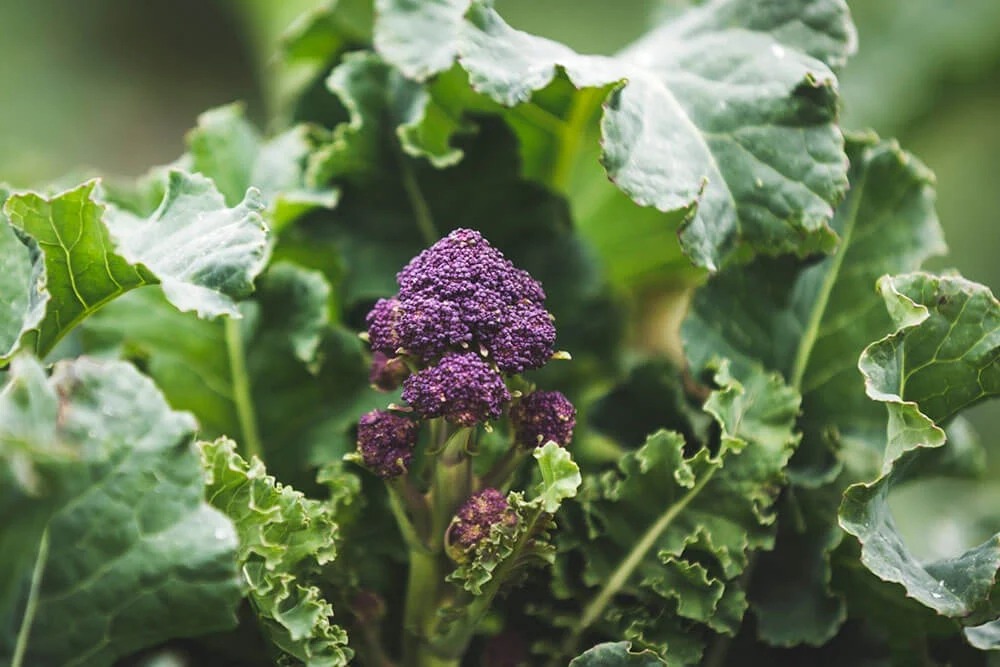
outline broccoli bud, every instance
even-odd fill
[[[386,411],[376,410],[362,415],[358,425],[358,447],[365,465],[382,478],[391,478],[403,474],[412,462],[414,446],[417,440],[418,428],[415,422],[403,416]]]

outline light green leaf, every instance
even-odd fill
[[[314,148],[308,126],[300,125],[265,141],[245,118],[243,104],[232,104],[205,112],[198,118],[198,125],[188,135],[191,169],[213,179],[229,204],[235,206],[249,187],[257,187],[267,208],[265,215],[274,232],[279,232],[299,217],[316,208],[334,208],[339,196],[337,190],[308,188],[305,179],[306,160]]]
[[[744,385],[734,380],[723,363],[714,377],[719,387],[704,405],[722,430],[717,454],[705,446],[687,454],[685,441],[679,434],[663,431],[652,434],[641,448],[623,455],[617,470],[586,480],[578,498],[586,517],[585,528],[575,524],[572,543],[587,559],[581,583],[597,589],[578,624],[577,633],[593,624],[611,636],[626,636],[653,649],[671,666],[698,663],[704,644],[716,633],[734,634],[747,604],[740,579],[752,551],[771,549],[774,542],[774,504],[784,470],[798,440],[792,431],[799,404],[798,395],[774,375],[759,373]]]
[[[533,455],[538,462],[542,480],[537,489],[537,495],[534,501],[539,503],[542,510],[547,513],[554,514],[558,509],[564,500],[575,496],[582,480],[579,469],[566,449],[553,442],[549,442],[540,448],[534,450]]]
[[[35,361],[20,357],[12,367],[12,381],[0,396],[0,410],[3,414],[0,465],[7,482],[12,468],[21,472],[2,496],[2,514],[15,510],[32,515],[40,507],[54,513],[47,527],[47,556],[42,566],[33,615],[15,615],[27,647],[23,665],[110,665],[116,658],[172,638],[198,635],[232,627],[241,595],[235,562],[236,536],[230,521],[203,501],[204,481],[192,442],[195,424],[190,415],[172,411],[152,382],[127,364],[84,359],[57,364],[49,380]],[[19,525],[4,523],[2,532],[19,531]],[[9,655],[10,645],[2,645],[0,651]]]
[[[563,45],[512,29],[487,2],[473,2],[459,21],[468,2],[382,2],[374,36],[383,56],[402,71],[423,77],[448,69],[455,60],[468,74],[471,87],[504,106],[529,108],[558,134],[568,121],[570,137],[583,131],[594,106],[590,99],[553,113],[528,103],[535,92],[547,90],[560,70],[577,89],[612,89],[605,102],[602,124],[602,162],[611,180],[637,204],[664,212],[692,211],[680,231],[681,246],[696,265],[715,270],[730,260],[746,259],[753,254],[809,253],[832,248],[835,238],[826,225],[847,184],[841,138],[836,126],[836,81],[828,66],[840,66],[855,46],[845,4],[836,0],[806,0],[761,8],[750,0],[717,0],[665,25],[614,58],[578,55]],[[569,183],[565,160],[555,160],[552,186],[564,191]],[[580,143],[559,139],[571,165]],[[676,215],[664,218],[664,225],[682,222]],[[675,259],[673,247],[663,249],[665,258]],[[587,235],[595,231],[582,222]]]
[[[387,60],[398,64],[400,70],[407,78],[424,81],[432,75],[450,68],[459,52],[459,40],[463,30],[464,16],[473,0],[375,0],[376,16],[374,38],[374,47]]]
[[[785,501],[782,512],[807,520],[796,529],[783,526],[776,551],[761,558],[761,578],[752,601],[762,637],[775,644],[823,643],[831,638],[845,618],[844,603],[830,594],[829,551],[841,541],[835,518],[841,492],[849,483],[875,475],[884,440],[884,411],[865,397],[854,363],[868,342],[891,331],[891,322],[872,287],[882,274],[915,270],[928,258],[946,250],[934,206],[933,174],[893,142],[881,141],[871,135],[856,135],[848,139],[851,190],[830,224],[841,240],[836,252],[817,262],[805,263],[790,260],[761,260],[745,268],[724,272],[697,291],[683,329],[686,353],[693,367],[698,370],[717,354],[732,359],[735,377],[752,374],[758,362],[780,373],[803,394],[803,441],[790,472],[792,482],[802,487]]]
[[[94,197],[95,180],[50,198],[31,193],[13,194],[6,202],[5,211],[14,227],[31,238],[41,251],[32,270],[40,295],[31,295],[14,348],[27,346],[43,357],[70,329],[104,305],[128,291],[144,285],[159,284],[177,309],[196,311],[202,318],[237,313],[234,299],[247,296],[266,259],[266,230],[257,212],[261,208],[254,190],[248,191],[246,201],[229,210],[209,179],[171,170],[164,200],[148,220],[102,204]],[[37,309],[44,307],[45,316],[39,321]]]
[[[239,537],[239,564],[262,629],[270,641],[288,655],[311,667],[329,667],[347,665],[354,653],[347,646],[347,633],[332,622],[333,609],[316,585],[320,567],[336,559],[337,525],[329,507],[277,482],[267,473],[259,459],[255,458],[248,463],[237,454],[235,443],[224,438],[211,443],[201,443],[202,459],[207,476],[207,493],[210,502],[234,521]]]
[[[998,611],[991,600],[1000,563],[1000,545],[997,538],[956,557],[923,565],[912,555],[897,530],[886,499],[893,486],[908,479],[910,465],[946,442],[945,433],[940,426],[969,406],[1000,393],[1000,367],[996,362],[1000,349],[1000,305],[986,287],[955,277],[940,277],[919,273],[880,279],[879,289],[898,330],[866,348],[859,363],[868,396],[888,409],[884,453],[879,476],[872,482],[855,484],[846,491],[840,514],[840,525],[861,543],[861,562],[883,580],[902,584],[909,596],[945,616],[961,619],[964,624],[977,625],[996,618]]]
[[[626,642],[600,644],[588,650],[570,662],[570,667],[653,667],[666,664],[652,652],[647,650],[636,653],[630,651],[631,644]]]

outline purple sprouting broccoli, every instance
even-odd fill
[[[414,448],[418,435],[418,427],[415,422],[401,415],[381,410],[377,410],[364,414],[360,419],[358,425],[358,447],[365,465],[382,478],[386,479],[398,476],[405,473],[412,461]]]
[[[466,549],[474,547],[488,537],[494,525],[503,524],[510,527],[517,522],[516,516],[509,506],[507,499],[498,489],[486,488],[470,496],[457,512],[449,530],[449,541]]]
[[[476,352],[452,353],[445,354],[436,366],[430,366],[407,378],[404,383],[402,398],[422,417],[427,419],[441,417],[455,424],[468,427],[484,421],[500,418],[505,405],[511,398],[501,375],[496,371]]]
[[[544,306],[545,294],[540,284],[526,272],[517,268],[477,232],[469,229],[457,229],[414,258],[396,277],[401,289],[396,297],[379,301],[368,317],[369,338],[373,349],[393,357],[399,349],[429,365],[449,352],[483,350],[502,372],[512,374],[543,366],[552,356],[556,333],[551,316]]]
[[[576,421],[576,409],[568,399],[560,392],[535,391],[522,399],[510,410],[510,418],[517,445],[527,448],[534,448],[552,440],[564,448],[571,441]]]
[[[398,388],[410,373],[409,369],[401,358],[388,356],[382,352],[377,351],[372,354],[372,360],[369,372],[369,382],[377,390],[383,392],[391,392]]]

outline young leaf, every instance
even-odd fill
[[[869,479],[876,471],[884,432],[884,412],[864,396],[854,363],[867,343],[891,330],[891,323],[871,287],[882,274],[916,270],[928,257],[945,252],[943,237],[934,208],[933,174],[893,142],[884,142],[871,135],[855,135],[848,138],[851,189],[830,224],[841,240],[834,254],[812,263],[765,259],[745,268],[721,273],[696,293],[683,328],[686,354],[695,370],[701,368],[716,354],[732,359],[735,377],[751,374],[757,363],[779,372],[803,394],[802,443],[790,470],[791,481],[798,486],[786,502],[790,516],[801,517],[796,526],[782,526],[777,550],[760,558],[759,584],[754,586],[753,606],[762,638],[775,644],[824,643],[834,634],[846,615],[843,602],[830,596],[829,551],[840,542],[835,516],[842,489],[856,479]]]
[[[586,481],[579,501],[586,516],[586,533],[575,535],[576,547],[587,558],[582,583],[598,589],[578,622],[573,636],[579,636],[593,623],[612,636],[625,636],[653,649],[671,665],[698,663],[705,641],[715,633],[733,634],[738,628],[746,604],[739,578],[752,551],[773,547],[773,504],[785,468],[797,441],[793,428],[800,398],[775,375],[758,373],[744,385],[732,379],[724,363],[715,374],[720,389],[712,393],[705,406],[722,430],[718,451],[714,455],[706,446],[688,455],[682,436],[662,430],[650,436],[641,448],[622,457],[617,470]]]
[[[967,625],[978,625],[998,616],[992,598],[1000,562],[1000,548],[997,537],[957,557],[922,565],[907,548],[895,526],[887,501],[892,487],[910,478],[909,466],[933,448],[945,445],[945,432],[937,425],[945,423],[965,408],[1000,393],[1000,369],[995,362],[1000,351],[1000,305],[986,287],[955,277],[939,277],[917,273],[880,279],[879,290],[898,330],[866,348],[859,363],[868,396],[888,409],[883,463],[878,477],[871,482],[855,484],[846,491],[840,514],[840,525],[861,542],[861,562],[883,580],[900,583],[910,596],[944,616],[959,618]]]
[[[256,191],[250,189],[244,202],[230,210],[209,179],[171,170],[164,200],[148,220],[101,204],[94,196],[95,180],[50,198],[31,193],[13,194],[6,202],[5,211],[15,229],[32,238],[42,252],[33,259],[42,265],[34,268],[43,295],[48,295],[44,318],[38,323],[34,308],[29,309],[21,323],[19,335],[3,359],[20,346],[32,349],[44,357],[70,329],[106,303],[137,287],[159,283],[172,304],[180,310],[197,312],[200,317],[237,314],[234,300],[250,294],[255,276],[262,270],[266,256],[266,229],[258,213],[261,207]],[[36,302],[45,298],[32,296]]]
[[[1,427],[0,470],[8,481],[11,469],[21,471],[0,501],[0,513],[37,514],[36,507],[52,512],[39,554],[38,580],[32,584],[29,609],[14,615],[25,664],[110,665],[116,658],[172,638],[196,635],[233,627],[241,594],[235,562],[236,536],[230,521],[203,501],[203,477],[193,445],[194,421],[188,414],[172,411],[152,383],[126,363],[83,360],[58,363],[50,380],[34,360],[20,356],[12,366],[12,379],[0,396]],[[8,542],[7,530],[19,532],[19,521],[3,524],[4,543]],[[10,655],[11,646],[3,644],[0,654]]]
[[[325,504],[305,498],[301,493],[279,483],[267,474],[261,461],[255,458],[248,463],[237,454],[235,443],[225,438],[211,443],[201,443],[202,459],[207,476],[207,494],[210,502],[233,520],[239,535],[239,563],[261,626],[268,639],[285,653],[307,665],[338,666],[348,664],[354,653],[347,647],[347,632],[331,622],[333,608],[315,584],[320,567],[333,561],[337,555],[336,541],[337,529],[335,518]]]
[[[560,68],[577,89],[615,87],[606,100],[602,125],[603,163],[611,180],[637,204],[668,212],[694,210],[681,231],[680,244],[696,264],[715,271],[730,259],[745,259],[751,254],[808,253],[832,248],[835,239],[826,224],[847,183],[841,137],[833,123],[836,115],[835,79],[828,66],[840,66],[855,46],[845,4],[836,0],[809,0],[761,9],[751,0],[721,0],[693,10],[682,19],[663,26],[615,58],[581,56],[562,45],[512,29],[487,2],[452,1],[415,4],[399,0],[383,0],[376,15],[375,42],[384,57],[403,72],[422,78],[449,68],[455,60],[468,74],[473,89],[510,108],[528,103],[534,92],[547,88]]]

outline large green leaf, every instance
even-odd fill
[[[154,384],[126,363],[85,360],[58,363],[50,380],[34,360],[19,356],[11,367],[12,378],[1,396],[0,472],[5,480],[0,512],[11,520],[3,523],[3,545],[18,536],[33,553],[38,549],[37,580],[32,583],[27,611],[13,615],[25,665],[110,665],[116,658],[175,637],[191,636],[232,627],[241,594],[235,561],[236,535],[230,520],[203,502],[204,481],[193,443],[194,421],[189,414],[171,411]],[[11,655],[10,634],[0,632],[0,653]],[[46,530],[41,546],[29,540],[31,528]],[[52,515],[44,527],[45,513]]]
[[[840,514],[840,525],[861,542],[861,562],[883,580],[902,584],[908,595],[944,616],[958,618],[970,626],[993,620],[1000,612],[992,600],[1000,561],[1000,541],[997,537],[959,556],[925,564],[914,558],[897,530],[886,499],[893,486],[909,478],[914,462],[947,442],[941,426],[964,409],[1000,392],[1000,305],[987,288],[957,277],[940,277],[917,273],[880,279],[879,286],[886,307],[898,330],[866,348],[859,363],[869,398],[888,409],[884,453],[879,476],[871,482],[855,484],[846,491]]]
[[[829,67],[840,67],[855,45],[845,3],[834,0],[802,0],[792,3],[721,0],[708,3],[661,27],[614,58],[578,55],[563,45],[510,28],[488,2],[449,0],[417,4],[408,0],[382,0],[376,17],[375,42],[383,56],[406,74],[420,78],[446,70],[457,60],[474,90],[509,108],[526,105],[556,133],[555,151],[568,150],[568,160],[555,160],[552,185],[565,191],[581,132],[600,98],[584,91],[556,111],[528,104],[534,93],[547,89],[560,70],[577,89],[612,89],[604,104],[601,159],[611,180],[638,205],[675,213],[663,221],[674,228],[683,220],[677,213],[691,211],[680,230],[680,245],[696,264],[714,271],[730,259],[744,259],[753,254],[807,253],[832,248],[835,238],[826,225],[847,184],[841,137],[836,125],[836,80]],[[600,219],[580,220],[586,232],[598,240]],[[666,260],[677,256],[673,246],[662,250]]]
[[[329,303],[331,287],[319,273],[279,261],[261,276],[255,297],[240,304],[245,317],[237,322],[206,321],[175,310],[155,289],[141,290],[108,306],[84,325],[83,345],[88,351],[118,354],[142,364],[173,406],[196,414],[204,437],[226,435],[246,441],[248,428],[257,431],[268,465],[285,480],[306,486],[314,479],[310,466],[340,457],[349,450],[348,430],[358,413],[350,411],[357,394],[366,387],[367,376],[361,341],[347,331],[330,327]],[[242,325],[234,332],[231,324]]]
[[[848,140],[851,190],[830,224],[842,240],[834,253],[818,261],[762,260],[746,268],[721,273],[696,293],[683,328],[686,352],[694,369],[702,368],[715,354],[732,359],[736,377],[754,373],[755,363],[780,372],[803,393],[803,415],[798,423],[805,437],[792,466],[792,481],[801,486],[782,503],[789,517],[801,517],[797,524],[782,526],[778,549],[762,558],[753,604],[762,638],[777,644],[824,643],[844,620],[844,603],[830,597],[828,553],[841,539],[834,520],[842,489],[850,482],[871,477],[876,472],[883,442],[884,412],[865,397],[854,363],[869,341],[888,333],[893,326],[872,287],[882,274],[915,270],[930,256],[944,252],[942,233],[934,209],[933,174],[892,142],[880,142],[874,136],[861,135]]]
[[[148,219],[100,203],[95,196],[96,180],[49,198],[33,193],[12,194],[4,207],[13,227],[33,240],[28,243],[33,265],[27,295],[16,291],[3,299],[18,303],[28,300],[17,336],[7,341],[3,359],[22,346],[44,356],[74,326],[112,300],[137,287],[158,283],[176,309],[197,312],[200,317],[237,314],[235,300],[250,294],[255,276],[262,270],[266,256],[266,229],[258,212],[261,207],[256,190],[248,191],[245,201],[229,209],[211,181],[200,176],[170,170],[162,203]],[[11,250],[12,262],[24,253]],[[8,283],[2,286],[16,290],[22,285]],[[44,318],[38,319],[39,309],[44,307]],[[20,272],[27,270],[20,260]]]
[[[800,398],[775,375],[759,373],[744,385],[733,380],[724,364],[714,378],[721,388],[711,394],[704,407],[722,429],[717,451],[685,441],[677,432],[660,431],[650,436],[642,447],[623,456],[616,471],[585,479],[579,499],[587,521],[574,527],[567,543],[582,552],[586,560],[582,584],[599,590],[582,614],[577,633],[596,623],[602,635],[632,639],[653,649],[671,665],[698,664],[705,644],[717,633],[732,635],[738,630],[746,604],[741,577],[751,553],[774,546],[774,501],[783,479],[783,472],[798,440],[792,432]]]
[[[321,502],[308,499],[291,487],[283,486],[267,473],[259,459],[254,458],[248,463],[237,454],[232,440],[221,439],[211,443],[201,443],[202,458],[207,477],[208,501],[232,519],[239,536],[239,564],[260,624],[268,639],[283,652],[310,667],[333,667],[347,664],[354,653],[347,647],[347,633],[332,622],[333,609],[318,587],[320,568],[337,558],[337,523],[329,507]]]

